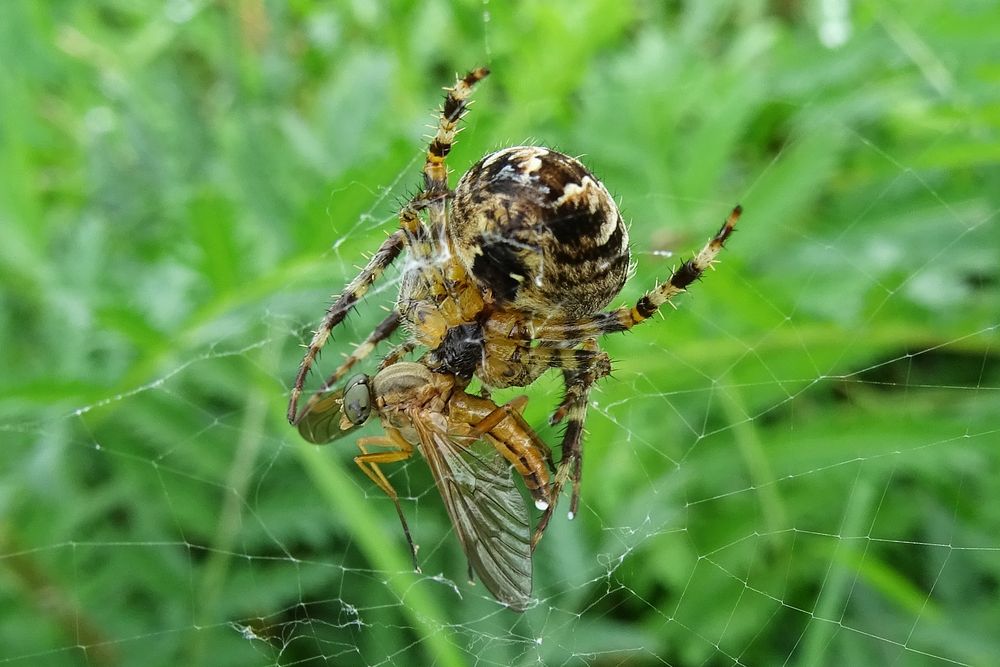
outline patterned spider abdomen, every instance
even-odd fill
[[[469,169],[457,185],[447,229],[456,255],[479,286],[489,290],[500,307],[531,313],[546,313],[557,319],[571,319],[593,314],[608,304],[625,283],[629,262],[628,232],[617,207],[604,185],[577,159],[544,147],[518,146],[488,154]]]

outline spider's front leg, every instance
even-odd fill
[[[447,89],[447,95],[441,110],[436,133],[428,148],[425,164],[423,169],[425,190],[430,193],[448,193],[448,178],[445,160],[452,147],[457,131],[457,126],[467,109],[469,96],[474,85],[489,74],[489,69],[480,67],[471,71],[463,77],[458,79],[454,87]]]
[[[387,238],[358,276],[350,282],[337,300],[331,305],[314,335],[302,360],[291,391],[287,414],[289,422],[295,424],[298,412],[297,405],[307,376],[321,350],[327,341],[333,328],[341,322],[383,272],[398,256],[406,243],[407,230],[399,229]]]
[[[297,424],[319,403],[325,399],[325,393],[335,385],[358,362],[366,358],[380,342],[387,339],[398,327],[400,323],[400,315],[399,311],[393,311],[387,318],[382,321],[362,343],[356,346],[354,350],[334,372],[328,377],[317,391],[308,400],[297,417],[291,420],[293,424]],[[384,361],[380,368],[385,366]]]
[[[370,287],[400,254],[404,247],[422,244],[426,242],[426,233],[418,213],[427,203],[418,196],[406,204],[399,213],[400,228],[386,239],[359,274],[348,285],[337,300],[331,305],[314,335],[302,360],[291,391],[287,414],[288,421],[294,425],[302,417],[298,413],[298,403],[307,376],[334,328],[339,324],[367,292]],[[369,337],[324,384],[324,389],[332,385],[355,363],[366,357],[378,342],[386,338],[395,330],[399,323],[398,315],[394,314],[384,320]]]
[[[600,379],[611,373],[610,357],[600,349],[595,339],[587,339],[581,344],[575,341],[562,341],[563,348],[555,340],[532,346],[531,334],[534,326],[511,328],[509,323],[499,318],[488,323],[487,341],[477,373],[484,384],[500,387],[529,385],[551,367],[562,369],[566,392],[562,401],[550,419],[552,425],[566,420],[566,429],[563,435],[561,457],[549,495],[550,503],[543,514],[532,538],[532,546],[537,545],[550,520],[563,487],[571,482],[573,488],[569,515],[572,520],[578,510],[580,489],[583,433],[590,389]]]
[[[595,315],[572,322],[541,323],[535,324],[531,332],[534,338],[541,341],[587,340],[578,352],[597,349],[594,337],[609,333],[626,331],[649,318],[663,305],[682,292],[711,266],[731,234],[742,212],[741,206],[736,206],[718,231],[698,253],[673,273],[668,281],[647,293],[633,306]],[[557,496],[563,484],[571,478],[573,485],[570,512],[570,519],[576,514],[578,507],[582,457],[582,435],[590,388],[599,379],[610,372],[610,363],[604,373],[596,366],[580,369],[563,366],[566,396],[549,421],[554,424],[566,418],[567,425],[563,440],[563,453],[554,483],[553,498]],[[539,522],[532,544],[537,542],[548,523],[555,505],[555,501]]]

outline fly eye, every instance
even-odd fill
[[[360,425],[368,419],[371,411],[371,396],[367,376],[362,374],[351,379],[344,390],[343,399],[343,414],[353,425]]]

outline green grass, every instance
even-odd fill
[[[996,664],[1000,658],[1000,336],[1000,71],[995,56],[1000,10],[976,0],[941,5],[867,1],[847,4],[848,40],[829,48],[818,37],[837,3],[480,2],[286,3],[66,1],[60,3],[0,2],[0,662],[18,665],[622,664],[653,665]],[[392,504],[353,466],[351,445],[311,448],[283,421],[285,403],[303,343],[328,302],[393,226],[397,203],[417,186],[426,123],[454,73],[482,64],[491,66],[449,162],[456,176],[484,153],[501,146],[537,141],[583,157],[622,204],[637,266],[619,301],[632,301],[709,236],[736,201],[746,212],[719,266],[660,320],[604,341],[617,370],[591,397],[581,515],[570,524],[560,512],[535,557],[536,607],[520,616],[497,607],[482,586],[465,583],[465,563],[423,462],[393,468],[425,572],[413,574]],[[392,271],[330,343],[321,371],[366,334],[395,296]],[[560,381],[548,376],[533,386],[527,416],[549,443],[560,433],[544,424]]]

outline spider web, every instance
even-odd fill
[[[534,607],[515,615],[467,580],[463,558],[423,460],[386,467],[418,544],[423,573],[413,573],[392,504],[351,464],[352,446],[309,447],[282,421],[284,402],[303,341],[330,295],[395,224],[394,209],[415,182],[423,154],[413,135],[406,164],[360,153],[357,166],[326,157],[319,166],[341,174],[325,194],[326,217],[300,233],[300,259],[277,261],[290,246],[241,236],[235,216],[211,197],[194,197],[220,231],[201,236],[201,248],[232,256],[249,247],[267,272],[242,291],[209,260],[200,266],[185,239],[136,235],[137,248],[166,239],[177,244],[169,262],[137,277],[133,298],[151,304],[100,308],[97,326],[74,301],[101,266],[68,270],[53,297],[70,325],[95,334],[90,343],[45,349],[64,379],[44,374],[27,353],[25,386],[9,388],[0,413],[6,475],[0,495],[0,664],[481,665],[538,664],[993,664],[998,657],[1000,395],[997,201],[988,148],[998,144],[975,86],[963,79],[979,69],[927,40],[932,18],[906,18],[886,8],[863,30],[834,3],[821,3],[808,48],[835,50],[857,38],[853,52],[819,60],[830,84],[810,85],[799,70],[775,74],[763,54],[802,46],[777,39],[765,23],[743,30],[716,57],[733,62],[682,71],[664,31],[648,30],[592,68],[575,86],[571,123],[553,123],[550,143],[584,158],[620,200],[630,227],[636,270],[616,304],[632,302],[707,239],[737,200],[746,211],[718,266],[659,320],[602,341],[616,368],[590,395],[581,514],[566,521],[567,497],[534,557]],[[486,2],[476,7],[481,53],[494,67],[449,164],[459,172],[492,147],[522,142],[525,129],[544,137],[552,99],[500,73],[508,61],[507,11]],[[329,344],[311,386],[382,318],[398,290],[399,270],[389,272]],[[548,443],[558,443],[562,431],[544,425],[562,387],[554,372],[527,389],[497,393],[498,401],[529,394],[528,420]],[[341,111],[348,91],[386,71],[383,60],[355,61],[323,109]],[[895,74],[877,79],[837,74],[837,65],[859,68],[870,52],[893,54]],[[649,122],[621,114],[678,97],[690,99]],[[284,118],[284,139],[312,157],[306,125]],[[110,111],[97,109],[85,121],[94,137],[114,135]],[[198,289],[188,267],[199,267],[225,298]],[[109,222],[96,219],[79,238],[99,244]],[[330,28],[319,15],[311,26],[317,41]],[[87,373],[114,380],[93,387],[82,382]],[[677,21],[710,21],[693,9]],[[138,352],[121,339],[154,341]],[[185,327],[167,326],[187,307]],[[84,48],[64,32],[64,50]]]

